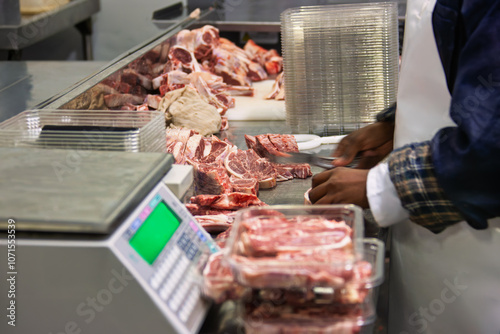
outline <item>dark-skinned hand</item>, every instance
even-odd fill
[[[312,188],[309,193],[309,198],[313,204],[355,204],[363,208],[368,208],[369,205],[366,194],[366,182],[369,169],[354,169],[342,167],[337,167],[320,173],[315,175],[312,180]]]
[[[394,124],[390,122],[376,122],[351,133],[342,139],[332,156],[340,158],[333,162],[333,166],[344,166],[352,162],[355,156],[358,155],[362,158],[355,168],[362,169],[372,168],[391,152],[393,148],[393,144]]]

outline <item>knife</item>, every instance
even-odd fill
[[[335,160],[339,158],[335,157],[331,157],[316,155],[318,154],[299,152],[286,152],[285,154],[289,156],[278,156],[274,155],[269,157],[272,162],[280,164],[299,163],[306,163],[327,169],[331,169],[335,167],[331,164]],[[356,166],[359,161],[359,157],[356,157],[347,167],[352,167]]]

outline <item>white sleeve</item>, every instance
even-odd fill
[[[369,171],[367,181],[367,196],[373,216],[378,224],[382,227],[386,227],[403,221],[409,218],[409,213],[402,205],[395,188],[390,178],[388,163],[381,163]]]

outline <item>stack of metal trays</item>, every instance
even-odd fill
[[[374,115],[396,101],[398,74],[398,10],[396,2],[376,2],[339,5],[309,6],[290,8],[281,14],[281,24],[285,79],[285,97],[287,120],[294,133],[312,133],[320,135],[333,135],[347,133],[374,121]]]
[[[27,110],[1,123],[0,124],[0,146],[7,147],[28,147],[91,150],[121,151],[134,152],[166,152],[165,122],[164,113],[156,111],[93,111],[59,110]]]

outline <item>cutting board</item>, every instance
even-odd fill
[[[225,113],[229,120],[241,121],[274,120],[286,120],[285,101],[267,100],[264,98],[271,92],[274,81],[274,80],[266,80],[253,83],[254,91],[254,97],[242,96],[235,96],[235,107],[230,109]]]

